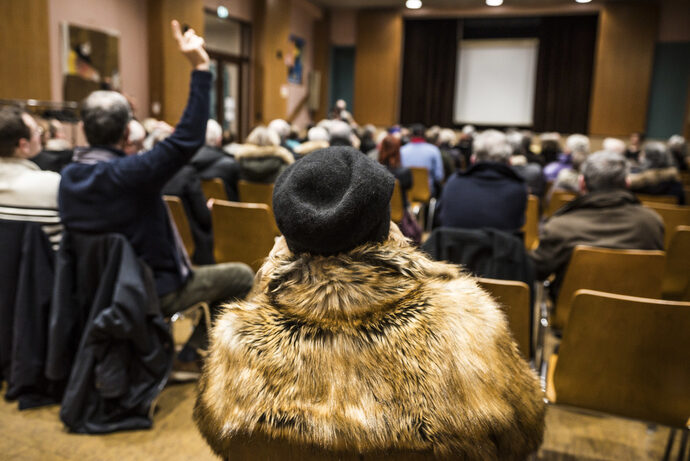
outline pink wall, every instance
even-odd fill
[[[64,22],[94,29],[119,33],[119,43],[120,69],[123,92],[134,99],[137,108],[135,115],[140,118],[146,117],[149,112],[147,10],[145,1],[133,0],[49,0],[48,5],[50,44],[51,92],[53,100],[62,101],[62,61],[60,24]]]
[[[249,22],[253,22],[253,17],[252,0],[204,0],[204,7],[216,10],[220,6],[224,6],[228,9],[229,17]]]
[[[338,46],[355,46],[357,29],[357,10],[353,9],[333,9],[330,16],[331,26],[331,45]]]

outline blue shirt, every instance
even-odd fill
[[[443,164],[440,150],[434,145],[422,141],[414,140],[400,148],[402,166],[406,168],[415,167],[421,167],[426,168],[429,172],[429,187],[432,192],[434,181],[440,183],[444,180]]]

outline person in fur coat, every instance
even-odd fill
[[[287,169],[276,183],[273,200],[277,224],[283,234],[257,274],[254,288],[246,301],[230,304],[215,324],[194,410],[195,422],[212,450],[227,459],[470,459],[522,459],[539,448],[543,434],[545,409],[537,379],[520,355],[497,303],[457,266],[433,261],[414,249],[390,220],[389,204],[394,182],[393,176],[366,156],[349,147],[333,147],[314,152]]]

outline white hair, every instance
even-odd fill
[[[352,133],[352,129],[349,124],[343,121],[339,120],[332,120],[327,128],[329,130],[330,138],[339,137],[337,138],[349,139]]]
[[[571,134],[566,140],[566,150],[571,153],[575,153],[576,152],[584,154],[588,154],[590,149],[590,141],[588,137],[582,134]]]
[[[222,129],[220,125],[215,119],[210,119],[207,121],[205,142],[207,146],[218,147],[222,142]]]
[[[133,119],[129,121],[128,126],[129,131],[128,142],[132,143],[139,142],[143,141],[146,136],[146,131],[141,123]]]
[[[474,141],[473,148],[475,159],[478,162],[487,161],[503,163],[507,163],[511,157],[512,151],[505,134],[497,130],[490,129],[484,131],[476,136]]]
[[[330,137],[328,131],[324,128],[320,126],[316,126],[308,129],[307,137],[309,141],[329,141]]]
[[[602,147],[604,151],[612,152],[620,154],[624,153],[626,149],[626,146],[624,141],[620,139],[611,137],[606,137],[603,141]]]
[[[465,135],[473,136],[476,134],[476,130],[474,126],[472,125],[464,125],[462,129],[462,133]]]
[[[441,129],[438,135],[438,144],[447,144],[453,146],[457,143],[457,138],[455,133],[453,130],[447,128]]]
[[[668,147],[671,149],[682,149],[685,145],[686,142],[684,137],[676,134],[671,136],[668,141]]]
[[[247,136],[246,142],[249,144],[253,144],[259,146],[279,146],[281,142],[279,135],[275,131],[264,126],[260,125],[253,129],[251,133]]]
[[[278,134],[281,140],[285,140],[289,135],[291,130],[290,124],[286,121],[282,119],[276,119],[269,122],[268,129],[272,130]]]

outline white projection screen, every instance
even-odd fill
[[[531,126],[533,122],[533,114],[539,39],[493,39],[461,40],[458,50],[454,112],[454,121],[458,124],[521,126]]]

